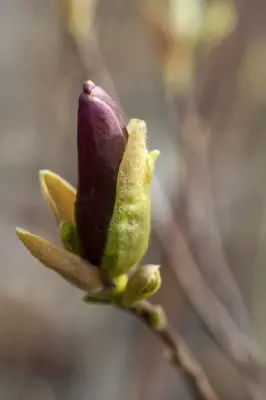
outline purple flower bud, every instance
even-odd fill
[[[76,206],[76,221],[77,231],[82,249],[82,256],[94,265],[99,266],[104,252],[110,220],[112,216],[115,201],[117,176],[119,168],[125,149],[127,141],[127,132],[117,105],[107,93],[102,88],[95,86],[90,80],[83,83],[83,91],[79,97],[78,118],[78,135],[77,139],[78,157],[78,184]]]

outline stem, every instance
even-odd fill
[[[168,325],[163,311],[159,306],[155,306],[148,302],[139,302],[136,306],[129,308],[121,308],[125,311],[129,312],[140,320],[154,333],[170,352],[170,358],[172,362],[172,365],[178,369],[182,369],[185,378],[196,397],[201,400],[219,400],[207,378],[201,366],[192,354],[190,350],[182,338],[175,333]]]

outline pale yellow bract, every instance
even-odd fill
[[[48,200],[50,206],[58,222],[65,221],[71,221],[75,226],[75,212],[76,190],[66,181],[61,177],[55,173],[51,171],[47,170],[41,170],[39,173],[41,189],[44,197]]]
[[[67,250],[53,244],[45,239],[26,230],[20,228],[16,228],[17,235],[21,241],[33,256],[39,260],[46,267],[53,270],[59,274],[69,282],[80,289],[92,294],[100,292],[103,288],[98,269]],[[75,224],[75,217],[74,208],[76,197],[76,190],[66,181],[58,175],[48,170],[41,170],[39,174],[41,190],[51,209],[59,223],[63,221],[68,221]]]
[[[16,228],[16,232],[19,238],[33,256],[37,258],[44,266],[55,271],[72,284],[80,289],[89,293],[102,291],[102,285],[97,268],[90,265],[89,268],[83,260],[71,253],[53,244],[39,236],[20,228]]]

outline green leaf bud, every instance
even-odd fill
[[[130,307],[135,304],[152,296],[156,292],[157,292],[161,285],[161,278],[159,268],[161,267],[157,265],[147,265],[139,268],[133,274],[129,279],[121,301],[124,307]]]

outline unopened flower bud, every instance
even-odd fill
[[[78,117],[78,136],[77,140],[78,156],[78,180],[77,197],[75,209],[77,233],[81,244],[82,256],[94,265],[99,266],[102,260],[107,238],[108,229],[115,203],[117,177],[120,164],[126,147],[127,139],[127,132],[117,105],[104,90],[94,85],[91,81],[86,81],[83,86],[83,91],[79,98]]]

